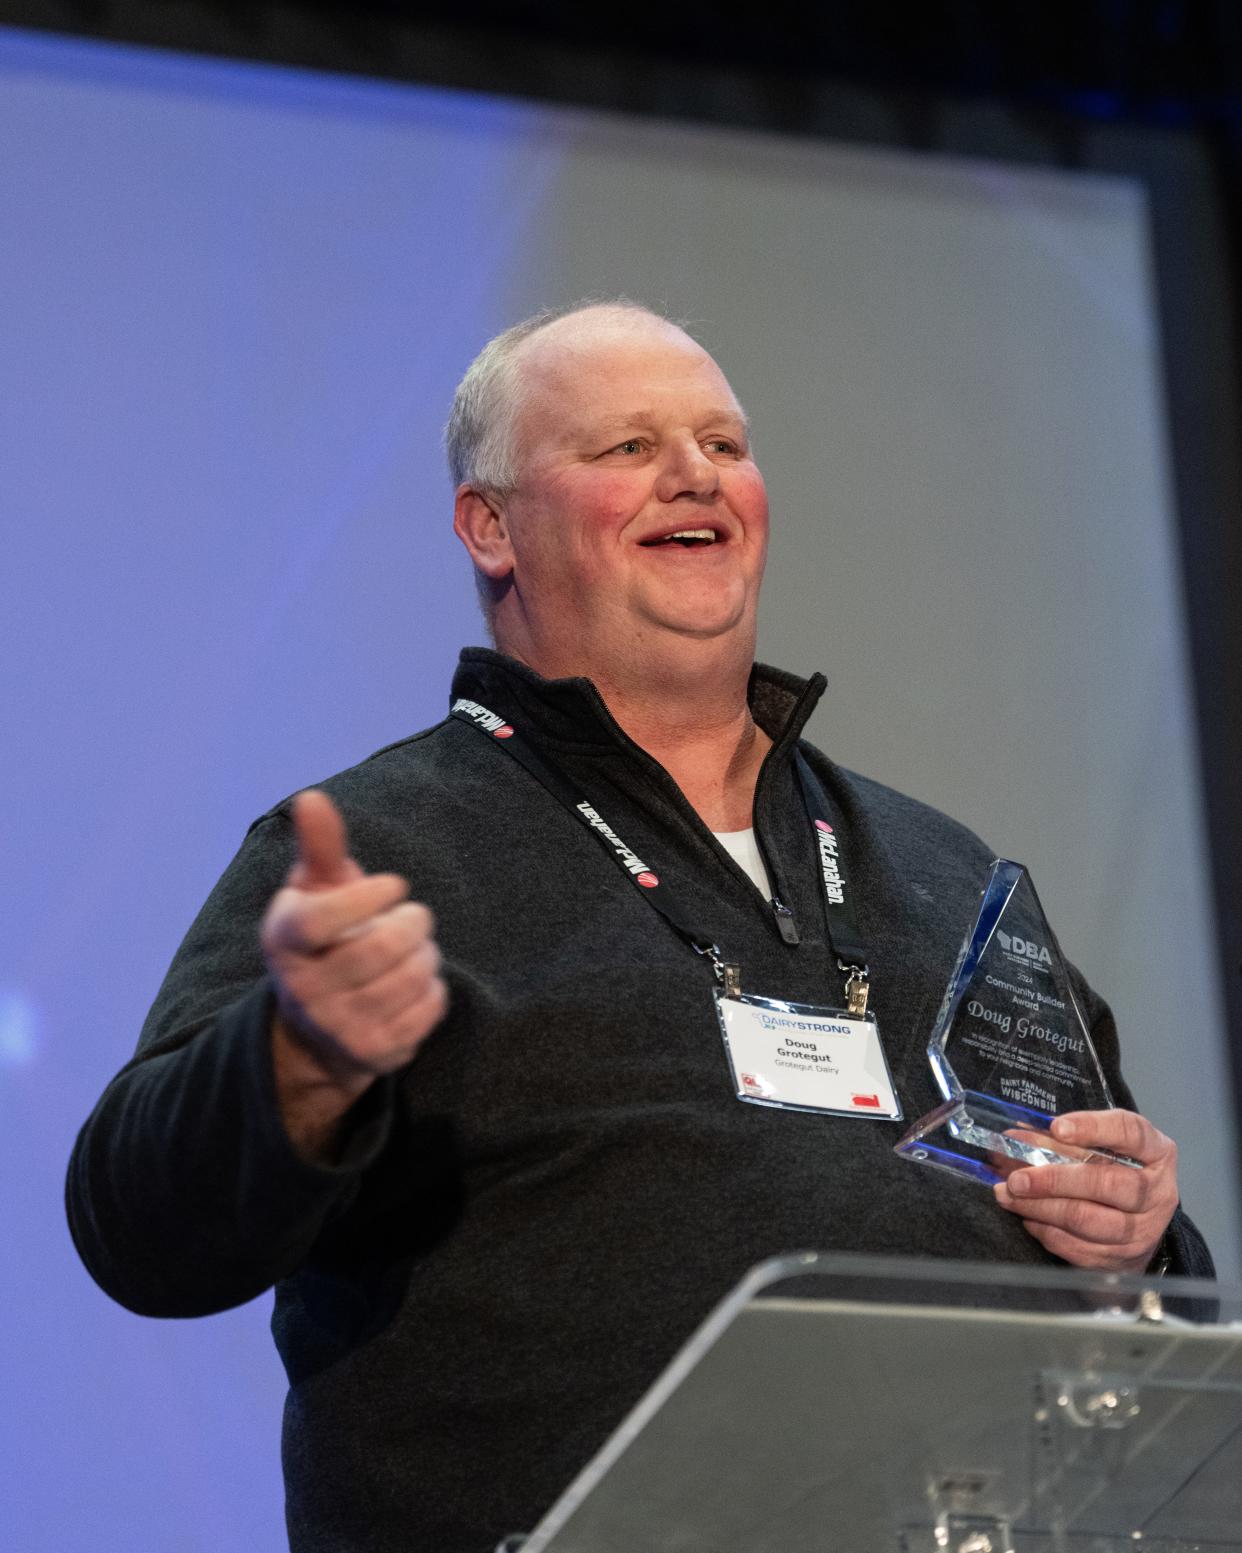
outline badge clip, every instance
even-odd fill
[[[840,964],[840,969],[849,971],[845,985],[847,1000],[847,1010],[850,1016],[862,1018],[866,1015],[869,993],[869,971],[867,966],[849,965]]]
[[[701,945],[697,943],[693,945],[697,953],[706,955],[710,960],[717,981],[721,984],[725,998],[737,998],[741,996],[741,988],[740,965],[736,963],[727,963],[722,960],[719,946],[713,943]]]

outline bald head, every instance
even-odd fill
[[[698,349],[685,331],[649,308],[625,299],[596,303],[578,303],[562,309],[543,311],[509,328],[489,341],[467,370],[456,391],[445,435],[446,454],[455,487],[467,483],[501,496],[516,485],[518,460],[517,433],[525,395],[528,366],[539,376],[558,355],[571,359],[591,346],[628,333],[665,332]]]

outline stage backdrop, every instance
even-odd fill
[[[456,377],[487,335],[541,305],[620,290],[693,320],[750,408],[773,499],[775,537],[761,648],[774,661],[831,679],[810,735],[839,760],[948,809],[1033,870],[1064,944],[1118,1011],[1132,1083],[1154,1118],[1183,1142],[1185,1197],[1229,1272],[1238,1268],[1233,1154],[1144,203],[1139,187],[1117,181],[738,135],[9,33],[0,33],[0,443],[3,449],[4,884],[0,938],[0,1293],[7,1545],[34,1553],[110,1548],[256,1553],[282,1542],[277,1440],[283,1383],[265,1331],[269,1301],[201,1323],[144,1322],[111,1305],[77,1264],[62,1220],[60,1180],[76,1126],[124,1059],[179,937],[253,817],[278,798],[441,716],[457,646],[480,638],[467,566],[452,537],[438,433]]]

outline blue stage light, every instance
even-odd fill
[[[0,989],[0,1066],[21,1067],[30,1064],[37,1055],[37,1013],[33,1004],[21,993],[11,989]]]

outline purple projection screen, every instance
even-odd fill
[[[0,31],[0,458],[4,471],[4,893],[0,939],[0,1189],[8,1246],[1,1264],[5,1545],[34,1553],[110,1548],[252,1553],[284,1544],[278,1442],[284,1381],[266,1330],[271,1299],[198,1323],[146,1322],[109,1304],[77,1262],[64,1225],[60,1184],[76,1127],[125,1059],[175,945],[253,818],[277,799],[440,717],[458,647],[481,638],[468,567],[452,535],[438,437],[455,380],[487,336],[539,306],[624,291],[694,321],[749,405],[775,504],[763,653],[795,670],[828,669],[833,689],[810,734],[841,760],[954,812],[1032,868],[1065,945],[1118,1010],[1132,1083],[1185,1149],[1186,1197],[1228,1272],[1236,1266],[1233,1148],[1205,878],[1198,778],[1168,494],[1159,371],[1141,190],[1110,180],[855,151]],[[1163,890],[1186,936],[1150,965],[1150,911]],[[1163,795],[1159,830],[1136,849],[1150,792]],[[1165,982],[1173,961],[1193,991],[1178,1015]],[[1180,1016],[1177,1061],[1159,1033]]]

